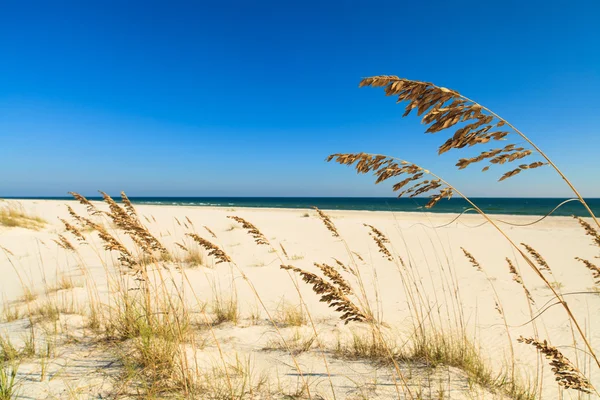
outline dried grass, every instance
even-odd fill
[[[371,172],[377,177],[375,184],[383,182],[391,178],[403,175],[408,175],[408,177],[394,184],[392,188],[395,192],[399,191],[408,185],[407,189],[401,191],[397,196],[400,197],[407,195],[412,198],[433,191],[438,192],[430,196],[430,201],[424,206],[429,209],[442,199],[446,198],[450,199],[453,195],[453,190],[438,177],[434,179],[425,179],[425,175],[431,174],[430,171],[424,169],[415,164],[410,163],[404,160],[397,160],[393,158],[382,155],[373,155],[365,153],[359,153],[351,154],[347,153],[345,154],[334,154],[329,156],[326,160],[328,162],[334,161],[343,165],[354,165],[358,174],[365,174]]]
[[[19,204],[10,202],[9,204],[0,206],[0,226],[2,226],[10,228],[17,227],[34,230],[38,230],[44,227],[47,223],[43,218],[31,214],[25,211],[25,209]]]
[[[281,265],[279,268],[293,271],[299,274],[306,283],[312,285],[312,289],[316,294],[321,295],[321,302],[324,302],[341,314],[340,319],[347,324],[352,321],[363,322],[368,321],[372,321],[372,318],[362,311],[349,299],[341,288],[312,273],[303,270],[290,265]]]
[[[546,340],[542,341],[534,338],[527,338],[521,337],[517,339],[518,342],[528,344],[533,346],[549,360],[558,384],[568,389],[572,389],[587,393],[593,393],[593,388],[588,380],[578,368],[555,347],[550,345]]]
[[[592,276],[595,280],[594,284],[600,286],[600,268],[598,267],[590,261],[579,257],[575,257],[575,259],[582,262],[586,267],[586,268],[590,270],[592,274]]]
[[[391,253],[387,248],[385,244],[390,242],[388,238],[380,231],[372,225],[366,224],[362,224],[367,227],[371,229],[369,234],[373,239],[377,245],[380,253],[382,253],[385,258],[389,261],[393,261],[393,257]]]
[[[248,234],[250,234],[254,239],[256,244],[261,245],[265,245],[270,246],[270,244],[266,237],[262,233],[258,228],[251,223],[240,217],[234,216],[227,216],[231,219],[242,225],[242,228],[247,230]]]
[[[190,237],[203,248],[208,251],[208,256],[213,256],[216,260],[216,264],[221,263],[226,263],[231,262],[231,258],[222,250],[219,247],[205,239],[202,238],[196,234],[185,234]]]
[[[454,134],[439,147],[438,153],[442,154],[450,150],[486,144],[491,141],[504,141],[512,131],[525,137],[510,124],[493,112],[470,99],[466,98],[456,91],[437,86],[431,83],[405,79],[394,76],[374,76],[362,80],[359,86],[383,87],[387,96],[398,96],[398,103],[406,101],[407,105],[403,117],[407,116],[416,108],[418,117],[422,115],[422,123],[428,126],[426,133],[435,133],[448,129],[455,129]],[[455,164],[459,169],[463,169],[472,164],[488,160],[489,164],[482,169],[486,171],[493,165],[501,165],[523,159],[532,155],[535,148],[529,149],[518,146],[514,143],[503,147],[481,152],[478,156],[470,158],[462,158]],[[536,161],[528,164],[521,164],[516,168],[504,173],[499,180],[501,181],[516,175],[525,170],[537,168],[549,163]]]
[[[335,238],[340,236],[335,226],[328,215],[316,207],[313,207],[317,213],[319,217],[326,227],[332,234]]]

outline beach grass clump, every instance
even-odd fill
[[[71,277],[68,276],[63,274],[60,277],[54,285],[48,288],[47,292],[50,293],[59,291],[64,290],[68,290],[72,289],[76,286],[75,285]]]
[[[144,390],[147,394],[156,396],[170,392],[178,393],[184,390],[185,383],[181,382],[183,378],[178,364],[179,356],[179,347],[177,343],[152,334],[150,331],[142,331],[141,335],[130,342],[126,351],[121,354],[121,359],[124,364],[126,369],[136,378],[138,384],[143,385]]]
[[[375,363],[390,363],[390,353],[397,358],[399,350],[393,336],[380,335],[376,330],[369,329],[366,331],[351,331],[351,340],[342,340],[339,336],[335,346],[334,353],[337,357],[356,360],[366,360]]]
[[[193,268],[205,265],[205,261],[204,256],[198,248],[193,247],[189,248],[182,259],[183,264],[189,268]]]
[[[37,299],[38,295],[37,293],[33,291],[30,287],[24,285],[23,288],[23,294],[20,298],[21,301],[28,303],[33,301]]]
[[[210,308],[214,318],[213,324],[217,325],[228,322],[237,325],[240,317],[238,300],[234,294],[226,297],[217,293],[213,298]]]
[[[12,363],[2,362],[0,365],[0,400],[12,400],[16,398],[18,385],[17,376],[19,365],[13,362]]]
[[[291,336],[286,338],[285,345],[280,338],[277,338],[269,340],[263,350],[282,350],[291,349],[294,355],[298,355],[309,351],[315,347],[317,336],[313,333],[309,333],[300,328],[296,328]]]
[[[5,302],[3,305],[2,315],[5,322],[11,322],[20,319],[22,316],[22,314],[19,308],[19,307],[13,305],[13,306],[10,305]]]
[[[276,321],[284,326],[294,326],[296,327],[304,325],[307,323],[307,318],[303,308],[302,304],[295,305],[284,301],[280,305],[275,316]]]
[[[0,226],[12,228],[13,227],[17,227],[34,230],[38,230],[44,227],[47,222],[42,218],[33,214],[26,212],[23,206],[17,203],[9,202],[11,203],[5,204],[0,206]]]

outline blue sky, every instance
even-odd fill
[[[357,87],[361,77],[389,73],[453,88],[491,108],[523,130],[546,151],[588,197],[600,197],[598,153],[600,143],[597,93],[600,89],[600,1],[384,1],[380,2],[336,1],[54,1],[0,0],[0,196],[62,195],[71,190],[90,195],[99,189],[110,192],[127,191],[130,195],[217,196],[391,196],[387,187],[374,186],[370,178],[356,176],[352,170],[322,161],[332,152],[379,152],[409,159],[437,172],[471,196],[570,196],[566,187],[549,169],[532,171],[498,184],[494,175],[480,174],[478,168],[458,171],[453,167],[460,151],[437,157],[437,146],[445,140],[447,133],[426,136],[417,116],[401,119],[402,108],[379,90]]]

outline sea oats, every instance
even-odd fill
[[[540,267],[540,270],[546,270],[550,273],[553,273],[552,272],[549,266],[543,257],[534,248],[530,246],[525,243],[521,243],[522,247],[523,245],[527,251],[535,260]]]
[[[190,220],[188,216],[185,216],[186,219],[189,224],[193,227],[194,225],[191,220]]]
[[[348,272],[355,276],[357,276],[357,274],[355,270],[350,266],[348,264],[348,266],[343,263],[339,260],[333,257],[332,257],[336,264],[336,265],[340,267],[343,271]]]
[[[386,259],[393,262],[393,257],[391,253],[384,244],[390,242],[389,240],[383,233],[373,226],[368,224],[362,224],[366,227],[370,228],[369,234],[373,239],[379,248],[379,252],[383,254]]]
[[[408,175],[408,177],[396,183],[392,186],[392,190],[397,192],[400,191],[398,198],[407,195],[412,198],[422,194],[434,191],[439,191],[435,194],[431,195],[429,201],[424,207],[431,208],[444,197],[451,198],[453,194],[452,189],[446,185],[442,184],[440,179],[424,179],[425,175],[429,175],[431,173],[416,165],[403,160],[397,160],[393,158],[382,155],[375,155],[364,153],[331,154],[326,160],[328,162],[334,161],[342,165],[353,165],[358,174],[365,174],[371,172],[377,177],[375,184],[383,182],[391,178],[403,175]],[[409,187],[402,191],[409,183],[413,183]]]
[[[131,202],[123,190],[121,193],[122,202],[124,203],[124,206],[130,216],[137,219],[138,217],[137,213]]]
[[[417,110],[418,116],[422,116],[422,122],[428,126],[426,133],[434,133],[449,129],[455,129],[454,134],[439,147],[438,153],[441,154],[453,149],[460,149],[496,141],[505,140],[511,131],[498,129],[508,124],[515,133],[524,136],[504,120],[474,101],[463,96],[456,91],[437,86],[429,82],[424,82],[406,79],[395,76],[376,76],[363,79],[358,87],[370,86],[384,88],[386,96],[398,96],[398,103],[403,102],[407,103],[403,117],[409,115],[413,110]],[[532,155],[532,150],[510,144],[502,148],[484,151],[476,157],[470,158],[461,158],[456,165],[461,169],[465,168],[471,164],[487,160],[492,164],[498,165],[512,162]],[[536,168],[547,164],[542,162],[538,161],[528,164],[523,164],[502,176],[500,181],[514,176],[524,170]],[[489,165],[482,169],[487,170]]]
[[[471,253],[470,253],[465,249],[461,247],[461,249],[463,252],[465,256],[469,261],[473,267],[477,269],[478,271],[483,272],[483,270],[479,263],[478,262]]]
[[[592,273],[593,278],[597,280],[594,282],[596,285],[600,285],[600,268],[588,260],[577,257],[575,257],[575,259],[582,262]]]
[[[195,241],[201,246],[207,250],[209,256],[214,256],[216,260],[216,264],[220,263],[231,262],[231,258],[222,250],[216,245],[204,239],[196,234],[191,233],[185,234],[190,237]]]
[[[288,253],[287,252],[282,244],[280,242],[280,246],[283,253],[287,260],[288,259],[289,259]]]
[[[504,314],[502,310],[502,309],[497,301],[495,301],[495,308],[500,315],[503,316]]]
[[[104,243],[104,249],[108,251],[115,251],[120,253],[118,259],[124,267],[136,270],[135,273],[140,271],[136,269],[139,265],[127,248],[120,242],[110,234],[106,230],[103,226],[97,224],[93,224],[91,221],[87,220],[89,224],[92,224],[97,233],[100,238]]]
[[[58,246],[66,250],[75,252],[75,248],[69,240],[62,235],[58,235],[59,240],[52,239]]]
[[[104,200],[108,205],[110,210],[111,211],[105,214],[110,217],[116,226],[121,229],[146,253],[151,254],[152,251],[158,251],[164,254],[168,254],[168,250],[164,247],[156,237],[152,235],[144,225],[139,221],[137,217],[133,216],[115,202],[109,195],[101,191],[100,192]]]
[[[270,244],[266,237],[262,234],[258,228],[251,223],[244,219],[240,217],[234,216],[228,216],[228,218],[232,219],[242,225],[243,228],[247,230],[248,234],[250,234],[258,245],[265,245],[270,246]]]
[[[348,282],[344,279],[342,275],[332,267],[324,263],[320,264],[315,262],[314,265],[322,271],[325,276],[345,294],[347,295],[352,293],[352,289]]]
[[[89,214],[92,215],[97,215],[103,213],[97,209],[88,199],[81,195],[75,192],[69,192],[70,196],[71,195],[78,201],[83,205],[85,205]]]
[[[208,227],[204,225],[203,228],[204,226],[204,228],[213,238],[217,238],[216,234]]]
[[[175,242],[176,247],[177,246],[181,249],[185,251],[189,251],[187,247],[182,244],[181,244],[177,242]]]
[[[352,255],[353,254],[362,262],[364,262],[364,260],[362,256],[358,253],[354,251],[352,251]]]
[[[516,341],[534,346],[549,360],[555,377],[558,384],[568,389],[572,389],[587,393],[592,393],[593,388],[589,381],[577,367],[555,347],[550,345],[546,340],[542,341],[534,338],[525,338],[521,336]]]
[[[79,241],[83,242],[87,241],[83,235],[76,227],[68,223],[68,222],[61,218],[58,219],[64,224],[66,230],[75,236]]]
[[[77,214],[69,205],[65,206],[67,207],[68,212],[73,219],[79,223],[82,227],[85,226],[86,226],[86,224],[82,219],[82,217]]]
[[[14,257],[14,253],[13,253],[8,249],[2,246],[0,246],[0,250],[1,249],[8,254]]]
[[[531,304],[535,304],[535,302],[532,297],[531,294],[525,285],[520,274],[519,273],[516,269],[512,262],[509,258],[506,258],[507,263],[509,267],[509,271],[513,277],[513,280],[521,285],[524,291],[526,296],[531,303]]]
[[[318,208],[313,206],[313,209],[315,209],[319,217],[329,231],[331,232],[334,237],[338,237],[340,236],[337,230],[330,217]]]
[[[577,219],[580,224],[584,229],[586,231],[586,235],[587,235],[591,236],[593,241],[596,245],[600,247],[600,235],[596,229],[595,229],[588,223],[581,218],[576,216],[573,216],[573,218]]]
[[[300,269],[290,265],[281,265],[280,268],[287,270],[291,270],[301,275],[302,279],[308,284],[312,285],[312,289],[316,294],[321,295],[320,301],[326,303],[337,311],[341,313],[340,319],[347,324],[352,321],[363,322],[372,320],[362,312],[344,293],[341,289],[323,279],[317,275]]]

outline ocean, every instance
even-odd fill
[[[424,205],[428,202],[428,198],[393,198],[371,197],[129,197],[133,204],[141,204],[187,206],[213,206],[233,208],[240,207],[265,208],[284,208],[305,209],[315,206],[325,210],[355,210],[378,211],[451,213],[458,214],[471,207],[463,198],[442,199],[433,209],[425,209]],[[562,198],[472,198],[471,200],[487,213],[492,214],[535,215],[546,215],[566,199]],[[568,216],[572,215],[587,216],[585,209],[578,201],[570,201],[554,211],[552,215],[561,216]],[[600,198],[585,199],[594,213],[600,216]],[[30,199],[70,200],[72,197],[20,197]],[[90,200],[101,200],[101,197],[89,197]],[[119,196],[114,196],[117,201]]]

